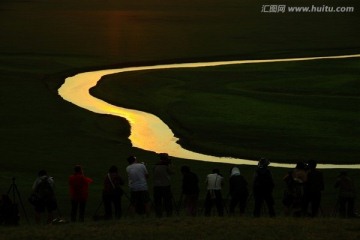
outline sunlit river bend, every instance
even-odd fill
[[[165,152],[174,157],[212,162],[219,162],[236,164],[257,165],[257,160],[242,159],[226,157],[216,157],[187,150],[181,147],[177,142],[178,138],[176,138],[170,128],[159,118],[152,114],[131,109],[128,109],[112,105],[100,99],[90,96],[89,89],[95,86],[100,79],[105,75],[124,72],[137,71],[160,69],[185,68],[210,67],[225,65],[266,63],[298,61],[306,61],[328,59],[355,58],[359,58],[360,54],[354,55],[299,58],[261,60],[248,60],[228,61],[210,62],[190,63],[168,64],[151,66],[135,67],[130,67],[81,73],[71,77],[66,78],[64,84],[59,88],[58,93],[63,99],[83,108],[99,114],[109,114],[125,118],[131,124],[131,134],[129,138],[133,146],[142,149],[158,153]],[[319,164],[318,168],[360,168],[360,164],[349,165]],[[276,163],[272,162],[271,166],[275,167],[292,168],[295,164],[290,164]]]

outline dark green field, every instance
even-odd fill
[[[360,99],[358,95],[360,87],[360,62],[357,58],[347,60],[325,60],[306,62],[255,64],[211,68],[160,70],[118,74],[106,77],[90,93],[113,104],[141,110],[153,113],[165,121],[180,138],[180,143],[193,150],[221,156],[244,157],[255,160],[259,156],[266,156],[279,162],[291,162],[304,161],[313,158],[323,163],[356,163],[360,157],[359,127],[360,119]]]
[[[157,157],[154,153],[132,148],[128,140],[129,126],[125,120],[91,113],[64,101],[57,94],[57,89],[66,77],[82,71],[122,66],[149,65],[159,63],[241,59],[258,59],[346,54],[360,53],[360,32],[356,30],[360,22],[359,13],[327,14],[268,14],[260,13],[263,2],[227,0],[221,2],[212,0],[178,1],[117,1],[83,0],[77,1],[61,0],[13,1],[1,0],[0,6],[0,101],[2,109],[0,119],[1,149],[0,172],[0,193],[8,192],[12,177],[16,177],[16,181],[31,221],[34,213],[26,200],[38,170],[44,168],[55,178],[59,203],[64,216],[68,215],[69,210],[67,178],[71,174],[73,165],[82,163],[86,174],[94,179],[87,210],[87,217],[91,217],[99,202],[103,177],[109,166],[116,163],[125,175],[125,160],[128,155],[134,154],[147,163],[150,170]],[[223,95],[221,101],[211,101],[215,106],[241,97],[250,103],[254,103],[248,92],[256,93],[257,100],[269,106],[284,105],[283,101],[273,99],[270,95],[281,95],[282,100],[286,99],[285,90],[300,96],[310,96],[302,103],[309,114],[320,111],[321,117],[326,117],[325,126],[318,121],[319,129],[312,129],[316,133],[325,131],[325,136],[343,133],[335,138],[326,138],[326,149],[332,148],[337,140],[338,154],[332,161],[357,162],[358,128],[354,125],[357,117],[359,60],[321,62],[312,71],[321,82],[317,86],[309,77],[309,73],[301,71],[312,63],[282,65],[229,67],[202,71],[196,74],[193,70],[156,73],[172,81],[197,80],[196,86],[201,89],[184,103],[195,100],[192,111],[196,112],[218,93],[202,91],[201,82],[211,77],[216,82],[221,81],[214,73],[225,77],[228,83],[236,80],[238,75],[256,76],[257,83],[274,81],[279,85],[264,86],[260,89],[253,82],[230,84],[231,94]],[[252,147],[243,150],[244,156],[255,156],[264,153],[272,154],[270,159],[296,159],[314,156],[307,149],[306,153],[277,151],[263,148],[265,144],[252,142]],[[173,168],[177,169],[183,164],[189,164],[202,178],[217,165],[226,176],[229,166],[225,164],[215,164],[175,159]],[[334,206],[336,191],[331,187],[339,170],[325,171],[327,185],[323,206],[329,216]],[[282,178],[286,169],[272,169],[277,183],[276,193],[277,209],[281,216]],[[327,124],[338,125],[337,121],[355,126],[353,130],[341,131],[343,124],[335,131],[328,129]],[[198,137],[183,143],[209,152],[206,146],[200,146],[202,135]],[[287,81],[285,67],[296,72],[295,86]],[[180,173],[173,177],[175,198],[179,198]],[[250,182],[254,167],[241,166],[242,172]],[[257,141],[259,135],[271,140],[270,135],[259,134],[245,136],[240,142],[247,142],[245,138],[252,138]],[[359,9],[359,2],[347,1],[346,5],[354,6]],[[349,173],[359,181],[358,171],[354,170]],[[240,153],[236,146],[225,153]],[[185,89],[177,88],[175,94],[185,94]],[[307,79],[312,84],[300,83],[297,79]],[[219,114],[213,111],[214,120],[220,121]],[[332,113],[344,112],[348,114],[335,117]],[[357,236],[358,226],[349,229]],[[322,142],[302,136],[306,141]],[[305,1],[294,1],[293,4],[303,5]],[[27,236],[28,232],[25,228],[20,235]],[[141,80],[153,78],[152,73]],[[155,86],[167,83],[160,80]],[[253,211],[249,205],[248,216]],[[312,106],[310,98],[316,98]],[[174,125],[180,135],[181,129]],[[263,128],[267,131],[280,130]],[[138,108],[143,107],[143,103],[139,103]],[[22,214],[22,224],[26,222]],[[343,101],[338,104],[337,97]],[[194,119],[187,119],[190,124]],[[195,75],[202,76],[198,80]],[[253,115],[252,119],[260,119]],[[218,125],[218,121],[210,124]],[[350,104],[342,105],[353,100]]]

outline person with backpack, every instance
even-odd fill
[[[48,175],[45,170],[41,170],[38,172],[38,176],[34,182],[32,189],[33,189],[33,195],[37,199],[32,203],[34,207],[35,211],[35,220],[37,224],[41,224],[41,215],[47,210],[47,223],[51,223],[54,218],[53,213],[57,208],[57,202],[55,197],[54,188],[54,179]]]
[[[115,166],[111,166],[104,180],[104,186],[102,196],[103,203],[104,205],[105,215],[105,219],[108,220],[112,218],[112,206],[114,207],[114,211],[115,219],[120,219],[121,215],[122,215],[121,200],[122,196],[124,193],[122,187],[124,185],[124,181],[122,177],[120,176],[118,172],[118,168]]]
[[[90,178],[86,177],[83,173],[82,167],[80,165],[76,165],[74,168],[74,172],[69,178],[69,183],[71,203],[71,221],[76,223],[77,219],[77,215],[79,211],[79,215],[78,219],[80,222],[84,222],[85,209],[87,200],[88,198],[88,192],[89,184],[93,182],[94,181]]]
[[[258,164],[256,171],[254,175],[253,186],[253,194],[255,202],[254,209],[254,217],[260,217],[263,204],[265,202],[268,208],[268,212],[271,217],[275,217],[274,202],[273,195],[272,195],[274,187],[274,182],[271,173],[267,166],[271,163],[267,159],[261,158]]]
[[[283,179],[285,184],[285,189],[283,197],[282,202],[285,207],[284,212],[286,216],[292,215],[296,217],[302,216],[302,207],[304,203],[304,184],[306,183],[307,179],[306,164],[303,162],[298,162],[295,168],[287,173]]]

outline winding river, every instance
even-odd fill
[[[81,73],[71,77],[66,78],[64,84],[59,88],[58,93],[63,99],[83,108],[99,114],[109,114],[125,118],[130,123],[131,131],[130,139],[134,147],[158,153],[165,152],[174,157],[194,160],[250,165],[257,165],[257,160],[242,159],[226,157],[216,157],[187,150],[181,147],[177,142],[178,138],[176,138],[171,130],[163,121],[153,114],[148,113],[131,109],[128,109],[112,105],[100,99],[95,98],[89,94],[89,89],[95,86],[100,79],[105,75],[125,72],[160,69],[183,68],[211,67],[225,65],[266,63],[300,61],[307,61],[329,59],[354,58],[359,58],[360,54],[354,55],[296,58],[261,60],[247,60],[229,61],[209,62],[189,63],[169,64],[138,67],[130,67]],[[319,164],[318,168],[360,168],[360,164],[346,165],[324,164]],[[290,164],[276,163],[272,162],[271,166],[275,167],[292,168],[295,164]]]

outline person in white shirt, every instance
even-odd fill
[[[213,203],[215,203],[219,217],[224,215],[224,208],[222,196],[221,191],[223,184],[224,179],[220,173],[219,169],[213,169],[212,174],[207,175],[206,181],[207,187],[207,193],[205,201],[205,214],[206,216],[210,216]]]
[[[131,193],[131,207],[136,210],[137,214],[145,214],[149,215],[150,209],[150,198],[148,190],[147,180],[149,176],[146,166],[142,163],[138,162],[135,156],[131,156],[127,159],[129,164],[129,165],[126,169],[128,176],[129,186]]]

